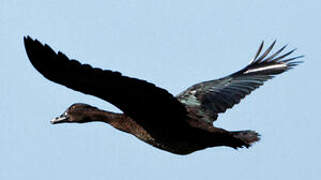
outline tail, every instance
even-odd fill
[[[260,140],[260,136],[257,132],[249,130],[244,130],[246,131],[235,131],[231,132],[233,137],[239,141],[236,146],[232,147],[236,149],[239,148],[244,147],[249,148],[253,143],[258,141]]]

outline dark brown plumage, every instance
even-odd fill
[[[265,81],[296,66],[301,61],[293,61],[303,56],[286,59],[294,50],[279,56],[286,46],[268,57],[267,56],[274,46],[275,42],[261,55],[263,41],[253,61],[243,69],[221,79],[203,82],[195,85],[175,97],[165,90],[145,81],[124,76],[120,73],[91,67],[87,64],[82,64],[75,60],[71,60],[61,52],[56,53],[47,45],[43,45],[37,40],[33,40],[29,36],[24,39],[26,51],[32,65],[45,77],[50,80],[77,91],[96,96],[111,103],[123,111],[123,114],[105,111],[89,105],[77,103],[71,106],[59,117],[53,119],[51,123],[62,123],[71,122],[84,123],[94,121],[100,121],[105,122],[122,131],[132,134],[143,141],[163,150],[178,154],[188,154],[205,148],[217,146],[226,146],[234,148],[247,147],[259,140],[259,135],[253,131],[228,131],[213,126],[213,122],[217,119],[218,114],[226,111],[255,89],[262,85]]]

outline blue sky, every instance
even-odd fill
[[[111,0],[107,1],[17,0],[1,0],[0,5],[0,99],[0,145],[0,179],[7,180],[30,179],[76,179],[80,180],[127,179],[264,179],[319,179],[321,170],[320,161],[321,138],[320,127],[320,92],[321,22],[321,1],[278,0],[262,1],[247,0],[239,1],[197,1]],[[277,38],[277,48],[289,43],[289,49],[298,48],[296,55],[305,55],[305,63],[265,84],[232,109],[220,116],[215,125],[230,130],[253,129],[262,134],[262,140],[249,149],[235,150],[223,147],[207,149],[187,156],[178,156],[157,149],[142,142],[130,135],[117,131],[107,124],[99,123],[50,125],[49,120],[63,112],[68,106],[76,102],[84,102],[107,110],[120,111],[112,105],[92,96],[73,91],[45,79],[32,67],[27,58],[22,41],[24,35],[28,35],[50,45],[56,50],[60,50],[70,57],[95,66],[119,71],[126,75],[145,79],[167,89],[173,94],[177,94],[193,84],[201,81],[219,78],[238,70],[247,64],[254,55],[261,41],[265,40],[268,45]]]

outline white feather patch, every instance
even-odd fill
[[[262,67],[258,68],[250,69],[243,73],[246,74],[256,72],[266,71],[269,70],[274,70],[272,69],[276,70],[279,69],[283,69],[287,67],[286,63],[279,63],[281,64],[269,65],[271,66]]]

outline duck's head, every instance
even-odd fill
[[[89,105],[87,104],[77,103],[72,105],[67,109],[67,110],[58,117],[55,118],[50,121],[52,124],[65,123],[81,123],[90,122],[91,120],[91,112],[95,110],[97,110],[97,108]]]

